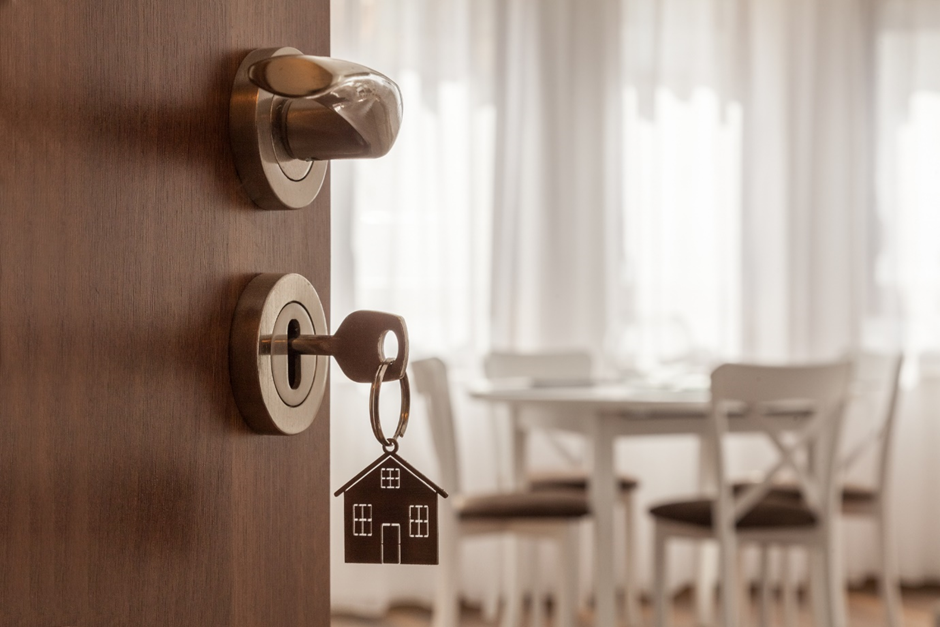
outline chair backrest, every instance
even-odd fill
[[[836,512],[835,461],[852,368],[850,360],[835,363],[803,366],[765,366],[741,364],[725,364],[715,369],[711,377],[713,444],[716,455],[718,497],[715,501],[715,520],[731,527],[765,497],[782,474],[793,473],[804,501],[820,521],[825,521]],[[729,420],[747,422],[748,429],[763,434],[769,439],[779,458],[766,469],[761,479],[741,492],[733,493],[727,475],[722,443],[729,428]]]
[[[870,455],[874,455],[877,490],[883,491],[888,483],[888,475],[891,464],[891,455],[897,411],[903,355],[899,352],[882,353],[869,351],[863,351],[854,358],[853,394],[858,400],[862,410],[873,410],[876,419],[869,422],[867,432],[842,456],[840,469],[846,473],[862,459]]]
[[[515,352],[492,352],[484,357],[483,366],[485,376],[490,379],[498,379],[524,377],[545,381],[580,380],[588,379],[592,374],[592,356],[588,351],[568,350],[565,351]]]
[[[424,398],[430,424],[432,437],[441,475],[440,486],[453,494],[461,492],[458,453],[456,443],[455,424],[450,392],[450,385],[446,364],[438,358],[429,358],[420,360],[412,360],[410,364],[412,388]]]

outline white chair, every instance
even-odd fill
[[[459,543],[462,538],[482,534],[509,534],[553,542],[558,547],[560,583],[558,587],[555,624],[565,627],[574,627],[576,623],[577,563],[577,530],[581,521],[589,514],[587,500],[583,495],[564,491],[520,492],[472,495],[462,493],[452,405],[446,366],[439,358],[411,361],[413,390],[424,397],[441,474],[440,485],[451,493],[451,497],[443,501],[440,513],[440,573],[434,611],[434,627],[457,627],[459,615],[458,574],[459,570]],[[507,606],[503,614],[503,626],[512,627],[520,622],[517,564],[514,575],[507,583]],[[532,624],[538,624],[542,617],[535,612]]]
[[[576,350],[521,352],[492,352],[484,357],[483,368],[485,376],[490,380],[527,379],[536,384],[547,385],[581,384],[589,382],[593,374],[593,360],[589,352]],[[631,476],[619,476],[617,480],[617,487],[624,509],[625,528],[621,536],[625,538],[624,610],[624,619],[627,625],[638,625],[640,621],[639,598],[636,589],[634,495],[639,482]],[[589,474],[584,468],[573,465],[564,468],[540,469],[527,472],[527,486],[534,491],[566,489],[576,491],[587,497]],[[553,436],[553,432],[545,432],[546,437],[564,457],[576,463],[571,454]]]
[[[869,518],[875,525],[880,569],[879,588],[887,627],[901,627],[901,617],[899,579],[892,533],[890,502],[890,471],[902,358],[900,353],[861,352],[854,361],[852,406],[867,418],[874,412],[875,421],[866,420],[868,428],[859,439],[853,442],[851,448],[841,456],[839,468],[843,478],[866,459],[873,463],[874,480],[864,484],[842,481],[840,497],[842,515]],[[787,625],[793,625],[795,621],[793,582],[786,578],[782,583],[784,587],[785,614]],[[799,499],[799,493],[791,482],[775,486],[770,493],[774,498]],[[782,558],[787,564],[791,557],[785,552]]]
[[[651,509],[655,524],[654,587],[654,626],[663,627],[667,624],[666,545],[671,537],[718,540],[722,624],[727,627],[739,624],[739,589],[736,556],[737,546],[747,544],[788,546],[799,545],[809,548],[815,625],[819,627],[843,627],[835,525],[838,516],[836,455],[852,365],[848,361],[831,364],[785,367],[726,364],[717,368],[711,375],[711,434],[704,444],[713,448],[715,497],[665,503]],[[729,428],[744,423],[750,429],[764,434],[771,442],[779,458],[766,469],[760,481],[736,491],[726,475],[727,462],[723,451]],[[780,474],[792,471],[801,497],[799,501],[767,498]],[[765,562],[762,566],[762,617],[767,619],[767,575]]]
[[[842,471],[846,473],[868,454],[875,454],[875,480],[871,487],[848,483],[843,486],[841,503],[843,515],[868,517],[875,523],[881,571],[879,586],[887,627],[901,627],[901,617],[899,579],[895,548],[892,535],[890,485],[894,436],[901,369],[903,361],[901,353],[883,354],[867,352],[860,355],[856,361],[855,382],[866,392],[878,390],[881,394],[867,400],[875,407],[882,406],[879,423],[867,438],[858,443],[842,460]]]

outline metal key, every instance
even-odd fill
[[[353,381],[361,383],[372,383],[380,364],[387,359],[383,346],[386,334],[392,332],[398,340],[398,351],[394,361],[387,368],[383,381],[400,380],[405,374],[408,362],[408,335],[404,319],[400,316],[378,311],[360,310],[351,313],[345,318],[333,335],[301,335],[288,341],[288,354],[291,359],[296,355],[328,355],[334,357],[344,374]]]

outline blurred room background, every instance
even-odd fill
[[[905,360],[893,475],[896,537],[901,579],[908,584],[940,582],[940,484],[940,61],[940,1],[919,0],[332,0],[332,55],[365,64],[395,79],[404,94],[404,119],[396,146],[383,160],[332,162],[333,245],[332,320],[357,309],[381,309],[405,316],[410,333],[412,358],[439,355],[451,368],[457,412],[464,481],[470,489],[494,489],[508,481],[499,420],[490,408],[458,392],[481,375],[480,358],[491,350],[585,349],[593,353],[601,376],[698,381],[721,361],[793,362],[834,358],[862,348],[903,349]],[[332,596],[335,609],[376,616],[396,602],[432,603],[436,568],[344,564],[342,510],[337,498],[333,509]],[[639,513],[651,501],[694,490],[695,450],[692,438],[679,436],[617,443],[617,469],[642,477]],[[379,454],[364,413],[368,390],[332,377],[332,484],[337,488]],[[479,602],[502,573],[500,540],[479,540],[463,547],[461,596]],[[419,403],[401,453],[433,479],[438,471]],[[873,574],[877,564],[869,537],[846,525],[846,574],[856,582]],[[542,436],[531,441],[531,457],[559,463],[585,455],[577,438]],[[649,587],[649,522],[638,515],[640,587]],[[676,586],[692,578],[691,553],[671,556]],[[742,468],[755,452],[742,442],[739,453]],[[585,565],[581,585],[590,588],[591,569]]]

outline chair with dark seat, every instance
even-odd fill
[[[583,494],[571,491],[555,490],[481,494],[466,494],[461,492],[457,445],[447,369],[439,358],[412,361],[410,368],[415,392],[424,398],[441,475],[441,485],[453,495],[441,503],[440,524],[440,573],[432,623],[437,627],[456,627],[458,623],[458,604],[459,542],[464,537],[485,534],[511,534],[531,539],[551,541],[559,550],[559,580],[555,624],[565,627],[574,627],[576,623],[578,528],[589,512],[587,499]],[[505,627],[513,627],[521,619],[517,573],[507,582],[506,601],[502,622]]]
[[[867,428],[838,461],[843,478],[867,458],[871,463],[874,479],[865,483],[842,481],[839,490],[840,509],[844,516],[869,518],[875,525],[880,569],[879,588],[887,627],[901,627],[901,616],[899,579],[892,534],[890,503],[890,473],[902,359],[901,353],[882,353],[867,351],[859,354],[853,361],[852,398],[848,415],[866,423]],[[787,481],[775,484],[770,492],[772,498],[791,502],[799,501],[801,497],[798,486]],[[785,605],[796,603],[792,580],[783,580]],[[785,621],[789,626],[795,623],[796,608],[785,606]],[[750,482],[740,482],[735,485],[735,490],[743,490]],[[788,563],[790,556],[784,553],[782,560]]]
[[[492,352],[485,356],[483,366],[485,376],[492,380],[521,379],[537,385],[579,385],[590,384],[593,373],[593,360],[589,352],[577,350],[558,350],[531,352]],[[625,528],[621,537],[625,538],[624,599],[624,619],[627,625],[638,625],[640,621],[639,598],[636,588],[634,496],[639,481],[629,476],[620,476],[617,480],[617,487],[624,509]],[[569,467],[533,470],[527,473],[527,485],[532,491],[551,490],[571,490],[587,496],[589,477],[588,471],[580,466],[573,465]],[[544,434],[557,450],[563,449],[550,431]],[[565,457],[572,457],[565,451],[561,451]]]
[[[809,548],[815,624],[819,627],[843,627],[844,613],[840,610],[841,592],[837,587],[837,552],[834,524],[838,514],[836,460],[844,408],[852,365],[847,361],[829,364],[785,367],[726,364],[717,368],[711,375],[710,435],[703,445],[711,448],[715,460],[712,478],[716,492],[715,496],[665,503],[650,509],[655,523],[654,626],[665,627],[667,620],[666,542],[673,537],[718,540],[722,625],[730,627],[739,623],[737,552],[738,545],[779,546],[804,546]],[[761,480],[736,491],[727,476],[724,450],[731,422],[768,437],[779,457],[764,470]],[[801,498],[797,501],[769,497],[780,474],[793,472]],[[763,602],[768,603],[766,564],[762,564]],[[767,607],[762,607],[761,618],[768,617]]]
[[[869,455],[874,467],[874,480],[869,484],[843,483],[841,491],[841,512],[846,516],[869,518],[875,524],[881,572],[879,587],[887,627],[901,627],[901,606],[899,577],[891,524],[891,482],[892,454],[903,356],[899,353],[879,353],[868,351],[860,354],[856,357],[853,386],[858,388],[859,402],[874,411],[875,425],[841,460],[841,471],[846,474]]]

